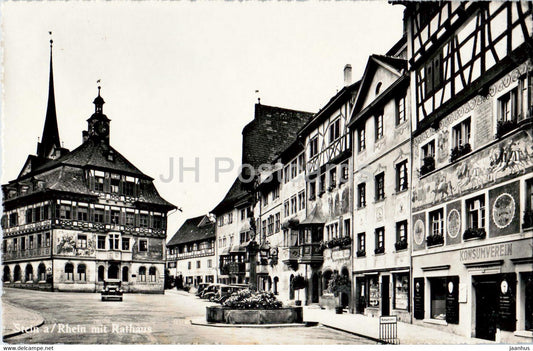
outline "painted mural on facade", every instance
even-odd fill
[[[531,131],[522,131],[507,139],[477,153],[468,158],[438,172],[420,180],[413,190],[412,201],[414,210],[419,210],[422,206],[431,205],[452,199],[470,192],[486,187],[510,177],[526,173],[533,165],[533,136]]]

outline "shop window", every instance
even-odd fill
[[[396,165],[396,188],[397,192],[406,190],[408,186],[408,177],[407,160],[404,161]]]
[[[68,262],[65,266],[65,268],[66,280],[71,281],[75,280],[74,279],[74,274],[73,276],[74,268],[73,264],[69,263]]]
[[[139,242],[139,251],[142,252],[147,252],[148,250],[148,241],[145,239],[140,239]]]
[[[401,273],[393,275],[394,292],[394,296],[393,307],[395,309],[408,310],[409,292],[409,273]]]
[[[81,281],[86,281],[86,266],[83,264],[79,264],[77,267],[78,280]]]
[[[104,278],[105,270],[104,266],[99,266],[98,269],[98,281],[104,281]]]
[[[380,294],[379,275],[374,275],[376,276],[372,276],[368,277],[368,293],[369,291],[368,298],[368,306],[371,307],[379,307],[380,303],[380,298],[381,298]]]
[[[358,152],[364,151],[366,148],[366,131],[364,127],[358,130]]]
[[[84,235],[78,234],[77,239],[77,248],[87,248],[87,235]]]
[[[38,267],[38,277],[39,281],[45,281],[46,279],[46,268],[44,264],[42,262]]]
[[[381,173],[375,176],[375,200],[378,201],[383,200],[385,197],[384,182],[385,176],[384,172]]]
[[[139,280],[142,282],[146,282],[146,267],[142,266],[139,269]]]
[[[446,320],[446,301],[447,291],[446,282],[446,278],[429,278],[430,288],[430,315],[431,319]]]

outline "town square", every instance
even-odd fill
[[[2,121],[2,337],[8,344],[361,345],[517,345],[533,343],[533,2],[465,1],[416,2],[412,1],[319,3],[219,2],[162,3],[144,2],[2,4],[5,43]]]

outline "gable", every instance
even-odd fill
[[[364,96],[360,96],[359,98],[362,103],[360,106],[360,110],[362,110],[366,107],[373,101],[389,87],[400,77],[396,74],[390,70],[381,65],[376,65],[374,71],[369,76],[365,77],[366,82],[365,83],[366,88],[363,92]],[[376,93],[376,89],[379,83],[380,85],[379,91],[380,92]]]

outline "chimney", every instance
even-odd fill
[[[352,82],[352,67],[350,64],[346,64],[344,68],[344,84],[345,86],[349,86]]]
[[[89,135],[88,131],[84,131],[86,130],[82,131],[82,143],[84,143],[88,140],[89,136]]]

